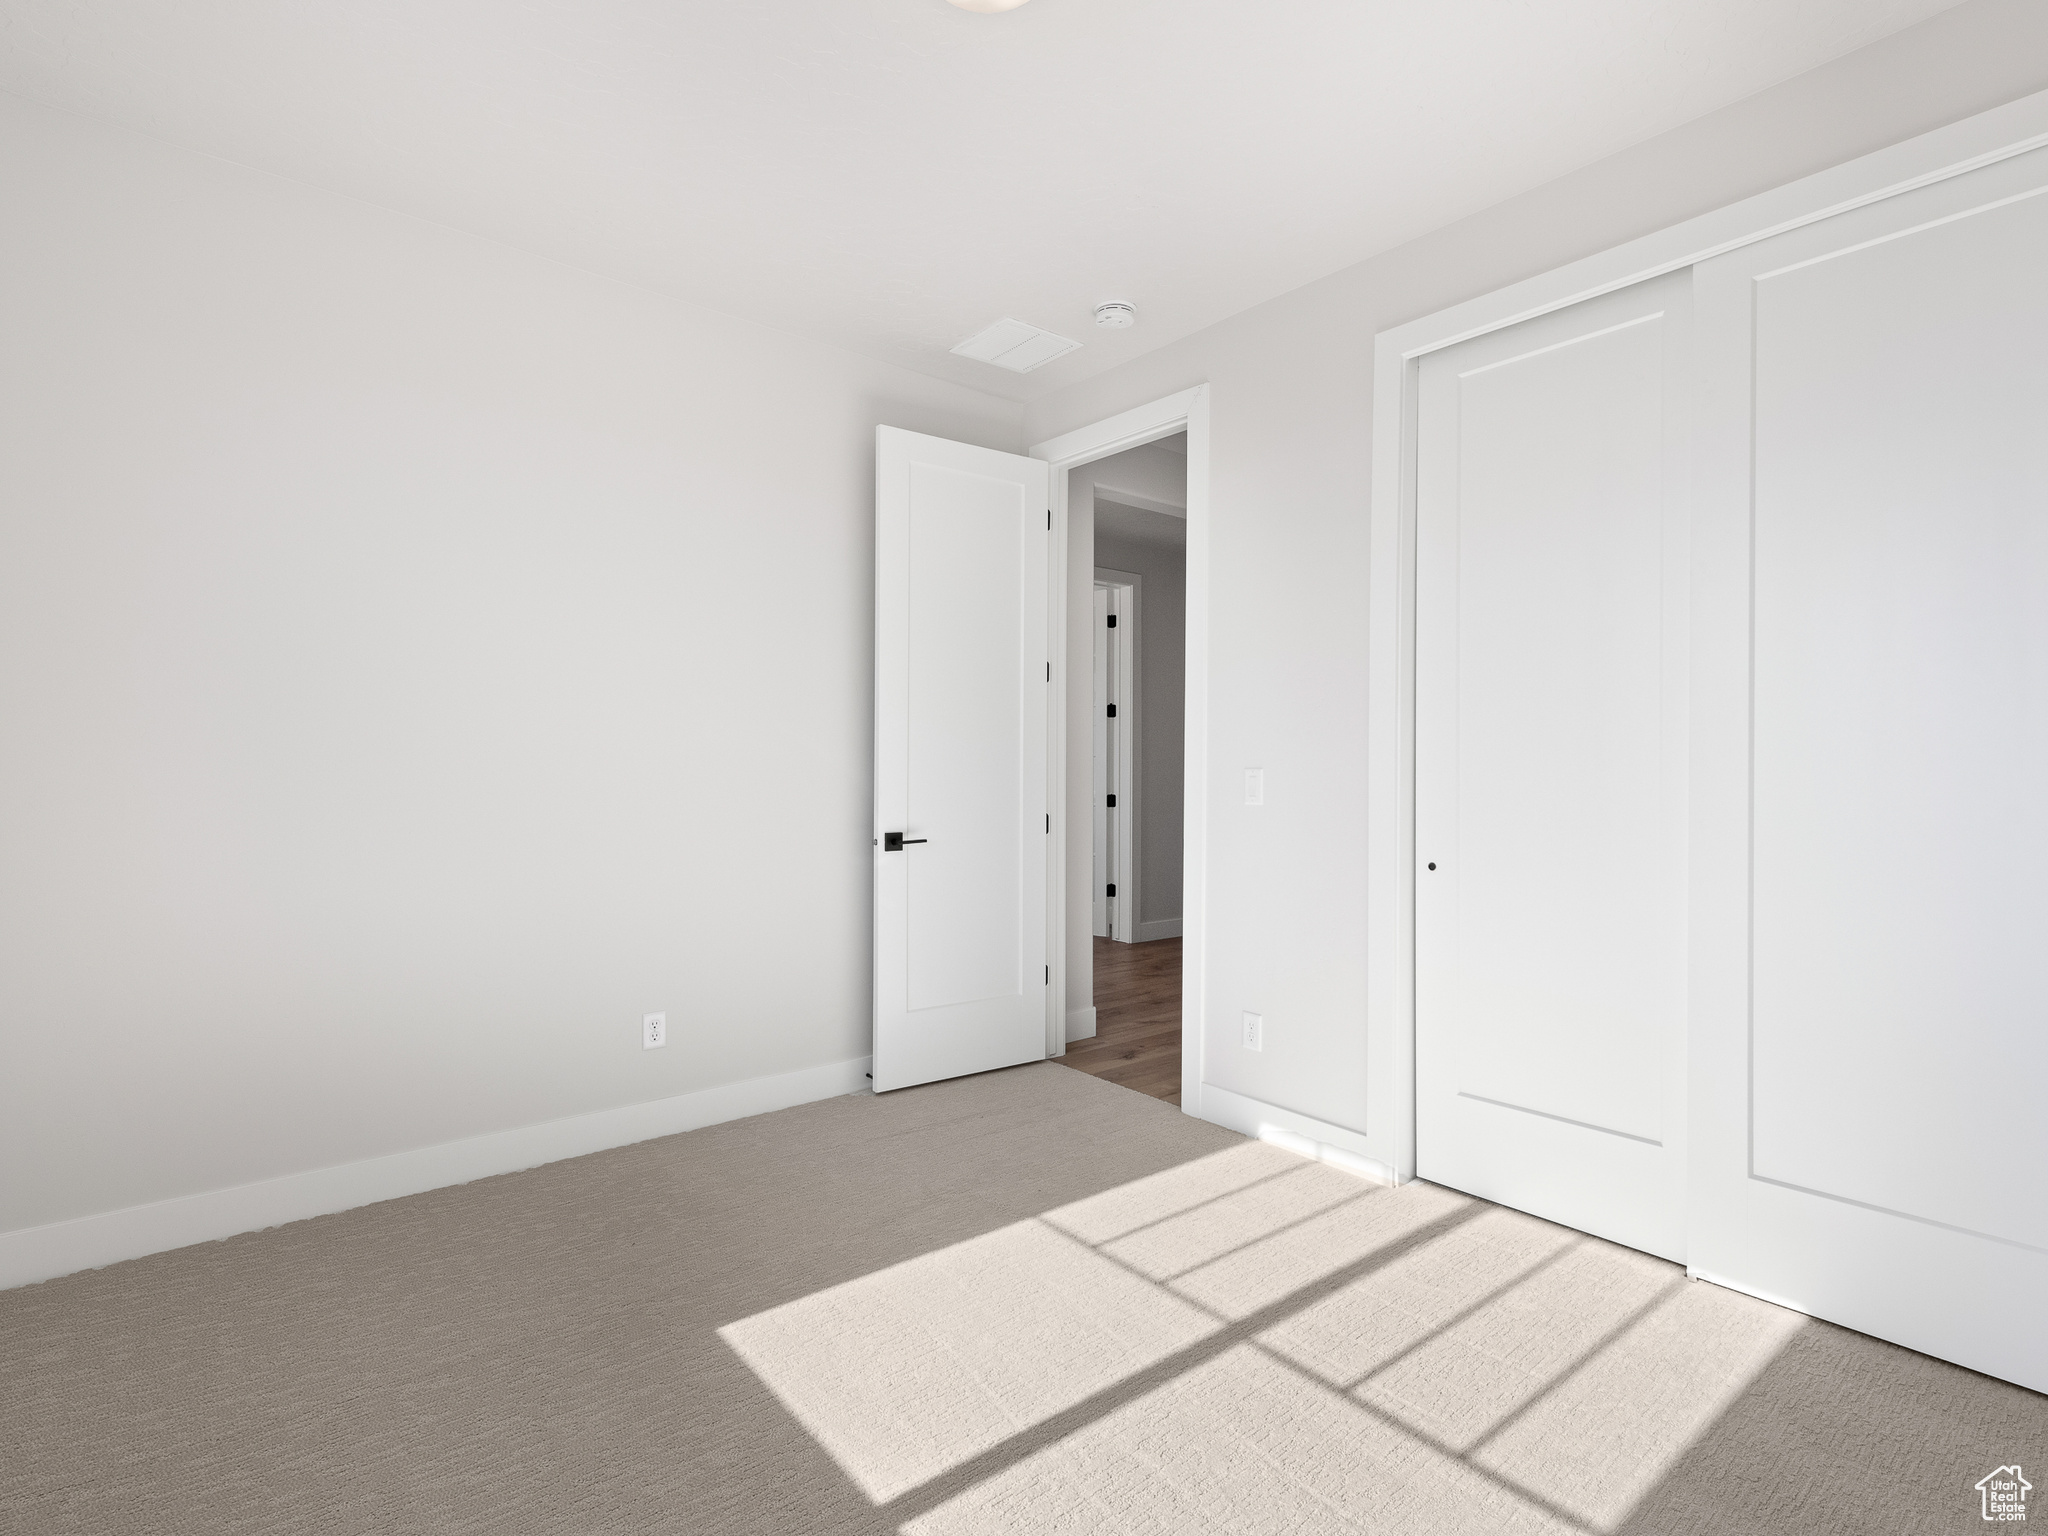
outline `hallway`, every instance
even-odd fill
[[[1097,1011],[1097,1036],[1071,1043],[1060,1063],[1176,1105],[1181,1103],[1181,938],[1128,944],[1097,937],[1093,942],[1094,994]]]

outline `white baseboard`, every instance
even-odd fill
[[[1140,923],[1137,928],[1137,942],[1146,942],[1154,940],[1178,937],[1182,936],[1182,919],[1170,919]]]
[[[413,1194],[866,1089],[870,1061],[864,1058],[765,1077],[227,1188],[0,1234],[0,1289]]]
[[[1344,1169],[1378,1183],[1396,1185],[1414,1176],[1358,1132],[1204,1083],[1199,1087],[1199,1103],[1192,1111],[1201,1118]]]
[[[1093,1006],[1083,1009],[1069,1009],[1066,1015],[1066,1038],[1068,1042],[1094,1037],[1097,1033],[1097,1009]]]

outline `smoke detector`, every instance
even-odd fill
[[[1114,329],[1128,328],[1135,324],[1136,313],[1135,306],[1123,301],[1106,301],[1096,306],[1093,313],[1097,327]]]

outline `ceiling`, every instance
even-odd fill
[[[1098,496],[1094,509],[1094,531],[1097,538],[1117,539],[1184,549],[1186,544],[1186,524],[1184,519],[1163,513],[1131,507]]]
[[[1088,376],[1947,9],[1952,0],[1037,0],[1005,15],[980,15],[925,0],[0,0],[0,90],[145,129],[168,140],[415,214],[1017,400]],[[1085,342],[1080,350],[1023,376],[948,354],[951,345],[1000,317],[1016,317]],[[1139,307],[1134,330],[1098,331],[1089,312],[1108,297]]]

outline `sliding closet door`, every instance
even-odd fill
[[[2048,1389],[2048,152],[2037,151],[1741,249],[1695,269],[1696,332],[1702,352],[1697,614],[1691,1264],[1698,1273],[2037,1389]]]
[[[1685,415],[1689,274],[1677,273],[1425,357],[1418,385],[1416,683],[1417,1165],[1420,1176],[1667,1257],[1684,1257]]]

